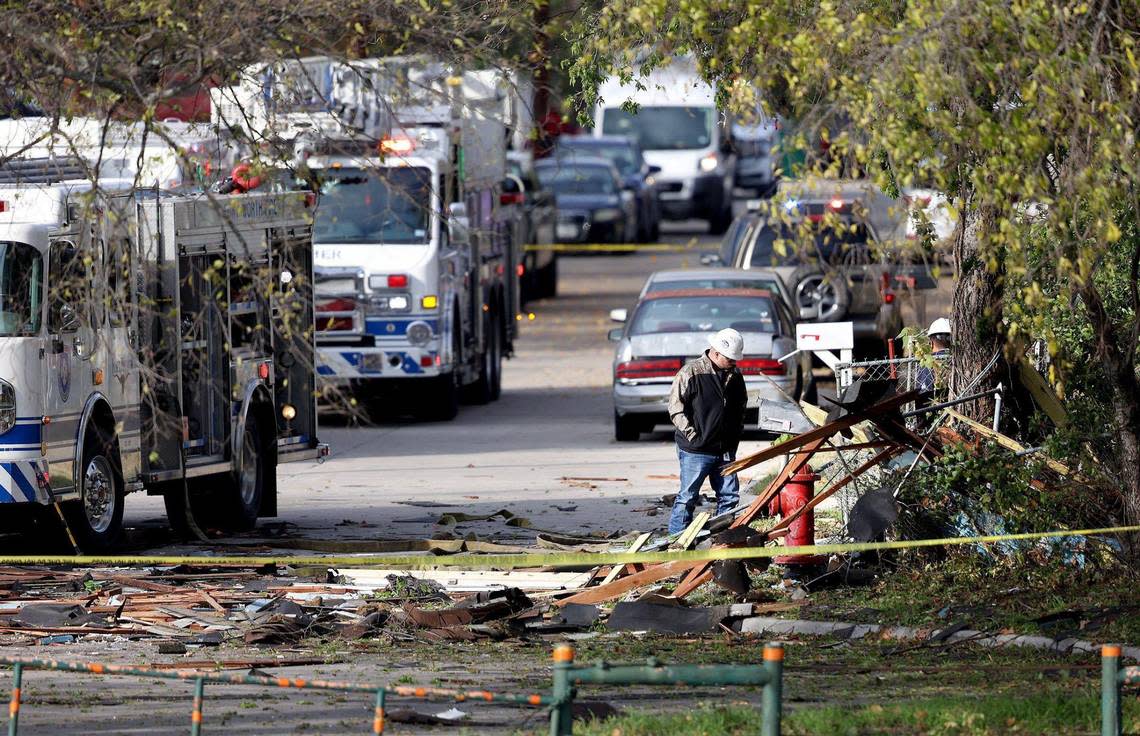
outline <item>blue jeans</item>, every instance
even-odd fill
[[[680,489],[673,506],[668,529],[670,534],[676,534],[684,530],[692,521],[700,489],[706,477],[717,496],[717,515],[722,514],[735,508],[739,502],[739,483],[736,475],[722,476],[719,471],[728,463],[721,456],[693,453],[678,449],[680,468]]]

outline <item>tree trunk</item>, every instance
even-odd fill
[[[1002,375],[1004,338],[1001,332],[1002,304],[1002,273],[987,270],[983,247],[995,219],[992,207],[978,206],[970,193],[963,197],[960,221],[955,240],[954,259],[957,277],[953,299],[952,327],[953,331],[952,367],[950,381],[951,397],[977,392],[996,387],[998,375]],[[958,410],[976,420],[989,425],[993,420],[994,403],[992,397],[961,405]]]
[[[1140,383],[1137,379],[1134,353],[1125,342],[1135,339],[1129,334],[1121,335],[1113,323],[1093,282],[1089,280],[1079,293],[1086,308],[1096,341],[1096,356],[1103,362],[1106,376],[1113,389],[1112,406],[1114,425],[1117,435],[1114,442],[1117,468],[1122,488],[1124,522],[1129,525],[1140,525]],[[1134,540],[1139,536],[1131,535]]]

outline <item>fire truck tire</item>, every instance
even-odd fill
[[[479,372],[477,380],[465,388],[466,398],[470,403],[481,405],[489,403],[497,398],[502,365],[502,334],[497,318],[493,312],[485,314],[484,323],[484,333],[487,337],[485,349],[481,359]]]
[[[84,446],[80,469],[80,500],[64,505],[65,517],[68,525],[83,553],[103,553],[112,550],[121,539],[124,501],[124,487],[117,446],[113,438],[101,429],[96,428],[88,433]]]
[[[541,298],[551,298],[557,296],[558,266],[558,262],[557,253],[550,263],[549,263],[538,271],[538,285],[536,289],[537,296]]]
[[[429,403],[429,412],[428,419],[436,421],[451,421],[457,416],[460,402],[460,388],[458,382],[458,372],[453,370],[438,377],[428,395],[427,399]]]
[[[251,409],[246,421],[242,445],[242,460],[240,469],[231,476],[222,506],[225,510],[222,522],[227,529],[238,531],[245,531],[255,528],[266,484],[266,472],[265,451],[260,424]]]

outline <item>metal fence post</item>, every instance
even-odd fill
[[[550,736],[570,736],[572,732],[572,721],[573,687],[570,677],[570,670],[573,666],[574,656],[574,648],[568,644],[560,644],[555,647],[553,654],[553,685],[552,689],[553,703],[551,707]]]
[[[195,685],[191,721],[191,736],[200,736],[201,732],[204,686],[205,680],[201,677],[195,678]]]
[[[1102,722],[1101,729],[1102,736],[1121,736],[1121,713],[1119,671],[1119,664],[1121,649],[1119,645],[1103,645],[1102,650],[1101,713]]]
[[[18,719],[21,700],[22,673],[23,665],[19,663],[13,664],[13,678],[12,691],[9,710],[9,717],[8,732],[9,736],[16,736],[18,731]]]
[[[769,681],[764,685],[762,699],[762,721],[761,736],[780,736],[781,726],[782,674],[784,655],[784,648],[782,643],[770,643],[765,646],[763,653],[764,666],[769,674]]]
[[[384,730],[385,705],[386,693],[385,688],[379,688],[376,693],[375,710],[373,726],[373,730],[374,734],[382,734]]]

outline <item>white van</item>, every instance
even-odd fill
[[[694,218],[707,220],[714,235],[725,232],[732,220],[732,191],[736,164],[724,118],[717,109],[714,88],[701,79],[691,58],[681,58],[651,73],[649,77],[626,84],[611,78],[600,87],[595,130],[596,135],[626,135],[637,139],[649,164],[662,168],[656,177],[662,216],[673,220]],[[628,101],[639,106],[635,115],[621,107]]]

